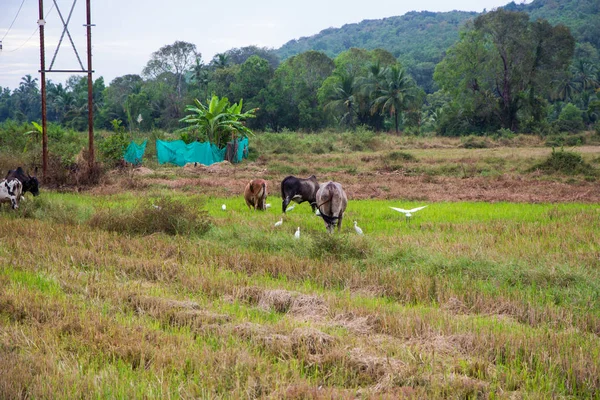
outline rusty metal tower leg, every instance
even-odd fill
[[[91,19],[90,0],[86,0],[86,15],[87,37],[87,59],[88,63],[87,67],[88,87],[88,129],[89,151],[89,170],[90,175],[94,169],[95,162],[94,145],[93,116],[93,90],[92,67],[92,57],[91,50],[92,52],[91,37]]]
[[[40,59],[41,67],[40,71],[41,75],[41,103],[42,111],[41,109],[42,119],[42,169],[43,173],[42,180],[45,182],[47,178],[48,158],[48,151],[47,144],[48,146],[47,133],[47,113],[46,94],[45,61],[44,30],[45,20],[44,22],[43,7],[43,0],[39,0],[39,18],[38,23],[40,35]]]

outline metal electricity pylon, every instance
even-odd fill
[[[83,65],[69,31],[68,26],[77,1],[78,0],[74,0],[66,21],[56,1],[57,0],[53,0],[54,6],[57,10],[63,25],[63,31],[53,57],[50,67],[46,70],[45,61],[44,27],[46,23],[43,12],[44,7],[43,0],[39,0],[39,17],[38,22],[40,34],[40,64],[42,108],[42,157],[43,179],[46,180],[47,176],[48,159],[47,120],[46,89],[46,80],[45,75],[47,72],[68,73],[87,73],[88,83],[88,137],[89,147],[88,151],[89,159],[89,171],[92,172],[95,163],[93,129],[93,89],[91,45],[91,26],[91,15],[90,0],[86,0],[86,24],[84,24],[87,30],[87,70]],[[81,69],[59,70],[52,68],[65,34],[68,37]]]

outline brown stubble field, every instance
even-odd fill
[[[227,164],[183,169],[149,164],[146,170],[112,172],[96,188],[57,188],[23,204],[20,212],[0,211],[0,398],[320,398],[536,398],[567,397],[597,398],[600,394],[600,208],[600,184],[590,176],[548,175],[528,170],[553,150],[539,146],[464,149],[448,139],[408,143],[395,139],[381,148],[332,154],[264,152],[254,161],[233,167]],[[280,218],[279,181],[288,174],[307,176],[314,173],[322,180],[339,180],[351,200],[343,233],[325,236],[323,225],[304,203],[285,216],[281,231],[272,226]],[[173,235],[158,232],[146,234],[113,231],[110,224],[139,199],[158,199],[166,196],[191,206],[190,211],[206,210],[212,226],[208,232]],[[265,213],[248,212],[241,197],[245,183],[256,176],[269,180],[272,208]],[[418,214],[410,224],[389,214],[391,203],[429,203],[428,214]],[[600,147],[590,146],[576,148],[592,166],[599,167]],[[358,219],[367,235],[354,235],[351,219]],[[293,240],[295,226],[303,226],[301,240]]]
[[[415,156],[413,160],[390,161],[386,157],[391,152],[381,151],[375,152],[326,155],[311,154],[295,155],[270,154],[240,166],[233,166],[227,163],[210,167],[160,167],[156,170],[144,169],[130,173],[129,177],[144,176],[145,184],[152,184],[178,190],[184,187],[186,191],[225,197],[240,194],[248,180],[260,177],[268,181],[271,195],[278,198],[279,184],[284,177],[291,174],[303,177],[315,174],[320,181],[332,180],[342,182],[347,193],[352,199],[400,199],[436,202],[445,201],[470,201],[531,203],[576,202],[593,203],[600,202],[600,183],[596,180],[587,180],[580,176],[548,176],[538,171],[526,172],[532,166],[550,155],[552,149],[542,147],[474,149],[455,148],[403,149],[398,152]],[[600,168],[600,146],[581,146],[575,150],[595,166]],[[122,173],[108,183],[91,191],[99,193],[119,192],[126,183]]]

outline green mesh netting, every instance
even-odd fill
[[[132,141],[126,149],[124,156],[124,160],[129,163],[136,165],[140,165],[142,163],[142,159],[145,152],[147,140],[142,143],[142,144],[138,145]]]
[[[194,142],[187,144],[181,140],[169,142],[158,140],[156,142],[157,155],[159,164],[170,163],[180,166],[184,166],[188,163],[199,163],[205,165],[210,165],[214,163],[224,161],[227,149],[225,148],[219,149],[216,145],[206,142]],[[239,162],[248,155],[248,138],[242,138],[237,140],[237,150],[233,158],[233,162]]]

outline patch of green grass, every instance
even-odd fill
[[[20,286],[27,288],[34,289],[48,296],[55,296],[63,293],[63,292],[59,284],[53,279],[43,275],[44,274],[20,270],[8,267],[0,267],[0,275],[4,275],[13,285]]]

